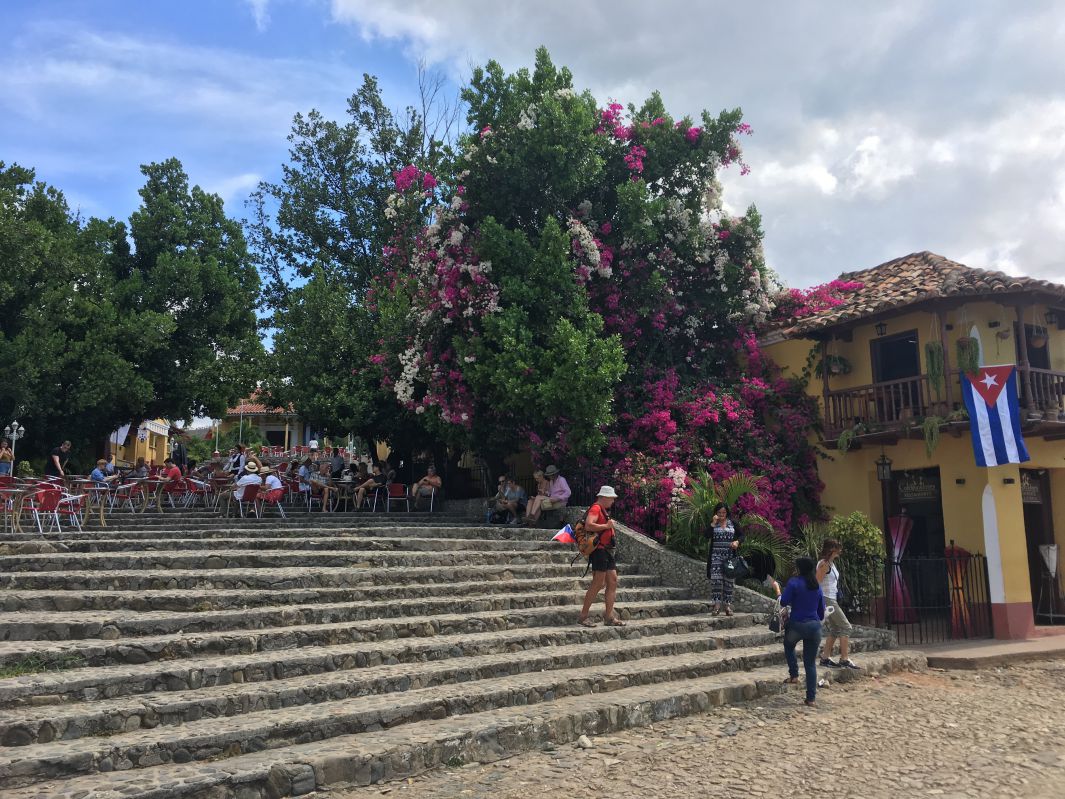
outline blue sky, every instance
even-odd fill
[[[367,42],[350,27],[332,20],[324,3],[278,3],[257,5],[265,15],[256,19],[256,5],[238,0],[195,0],[160,2],[46,0],[0,5],[0,30],[6,31],[0,62],[0,160],[36,167],[39,178],[62,188],[73,206],[87,214],[125,218],[136,208],[140,164],[176,156],[183,162],[193,181],[221,194],[231,215],[244,216],[243,199],[259,179],[277,177],[287,152],[286,136],[294,113],[316,107],[337,118],[343,113],[345,98],[357,87],[365,70],[377,75],[391,105],[400,106],[409,100],[416,70],[392,42]]]
[[[86,214],[126,218],[136,206],[140,163],[176,155],[195,182],[222,195],[232,216],[245,216],[243,202],[258,180],[278,178],[292,114],[314,107],[337,119],[365,71],[378,75],[388,104],[399,108],[412,99],[419,58],[461,83],[472,65],[494,57],[510,70],[528,64],[541,43],[600,99],[640,102],[658,88],[674,116],[741,105],[756,134],[744,142],[751,175],[723,174],[726,206],[738,212],[754,202],[764,214],[768,262],[792,285],[811,285],[924,248],[971,265],[1065,281],[1065,7],[1054,0],[941,0],[935,1],[795,0],[775,4],[679,0],[185,0],[5,0],[0,6],[0,160],[34,167]]]

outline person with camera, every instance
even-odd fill
[[[829,609],[826,624],[828,632],[819,665],[828,668],[844,668],[856,670],[862,668],[849,659],[849,638],[852,626],[839,603],[839,595],[840,573],[835,561],[842,554],[843,548],[839,541],[827,538],[823,543],[816,569],[816,576],[824,595],[826,605]],[[839,639],[840,660],[836,661],[831,660],[836,639]]]
[[[612,486],[601,486],[595,502],[589,509],[584,522],[586,532],[597,536],[596,546],[589,558],[589,564],[593,574],[593,580],[585,595],[578,623],[586,627],[595,627],[596,623],[589,618],[590,608],[601,590],[605,589],[605,607],[603,619],[606,626],[622,627],[627,625],[613,612],[617,586],[617,569],[615,555],[616,540],[613,520],[609,517],[609,511],[618,496]]]
[[[734,555],[740,544],[740,536],[729,517],[730,511],[724,503],[719,503],[714,507],[710,530],[703,534],[710,539],[706,573],[711,587],[712,615],[717,615],[721,612],[723,604],[726,617],[733,615],[732,603],[734,590],[734,581],[726,573],[725,564]]]

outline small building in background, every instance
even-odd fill
[[[243,422],[245,429],[252,428],[257,430],[263,442],[272,447],[280,447],[287,451],[295,447],[306,445],[312,439],[312,432],[309,424],[304,423],[292,409],[285,409],[264,403],[256,392],[249,398],[241,401],[227,410],[219,425],[219,434],[224,434],[239,427]]]
[[[161,418],[143,421],[138,427],[128,424],[121,427],[110,435],[110,450],[118,466],[129,466],[134,464],[139,457],[143,457],[149,465],[160,465],[170,453],[170,421]]]

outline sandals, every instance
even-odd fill
[[[604,618],[604,625],[612,627],[623,627],[627,626],[625,622],[620,619],[616,617],[608,618]]]
[[[578,623],[580,626],[592,628],[596,627],[597,623],[588,617],[578,618]]]

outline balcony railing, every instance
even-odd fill
[[[824,419],[826,433],[831,436],[861,423],[869,427],[891,430],[899,428],[934,413],[943,414],[946,397],[933,396],[927,374],[913,377],[829,391],[824,396]],[[1034,368],[1018,366],[1018,390],[1021,407],[1029,411],[1042,413],[1047,421],[1058,421],[1058,414],[1065,415],[1065,372]],[[949,378],[952,382],[952,396],[955,407],[961,404],[959,371],[953,369]],[[1031,398],[1028,397],[1028,379],[1031,385]]]
[[[838,431],[850,428],[859,423],[893,426],[927,415],[932,405],[928,377],[923,375],[915,377],[865,385],[829,392],[825,398],[826,406],[824,410],[825,429],[829,431]]]

